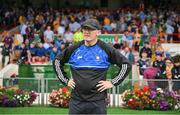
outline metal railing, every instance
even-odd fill
[[[33,104],[43,105],[47,105],[50,104],[48,100],[49,95],[52,91],[53,90],[57,90],[61,87],[63,86],[58,79],[54,78],[0,78],[0,80],[2,80],[4,88],[5,87],[9,87],[14,86],[24,90],[31,91],[36,91],[38,94],[39,95],[36,100]],[[174,91],[180,90],[180,80],[164,79],[147,79],[143,80],[135,79],[125,79],[121,84],[112,88],[107,91],[108,92],[108,96],[109,106],[118,107],[118,106],[122,106],[122,102],[121,95],[124,91],[130,89],[143,87],[145,85],[149,86],[152,90],[156,90],[156,88],[161,88],[164,90],[170,90],[168,91],[176,90]]]

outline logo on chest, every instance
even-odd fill
[[[96,60],[100,60],[100,56],[96,56]]]
[[[77,56],[77,59],[82,59],[82,56]]]

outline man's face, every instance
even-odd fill
[[[180,66],[180,62],[178,62],[174,63],[175,66],[178,67]]]
[[[146,58],[147,57],[147,53],[145,52],[143,52],[142,55],[143,58]]]
[[[160,61],[162,60],[162,57],[159,55],[157,55],[156,58],[159,62]]]
[[[124,50],[125,52],[129,52],[129,48],[127,46]]]
[[[51,27],[49,26],[48,25],[47,30],[51,30]]]
[[[30,48],[34,48],[34,44],[30,44]]]
[[[148,48],[150,46],[147,44],[145,44],[145,48]]]
[[[97,39],[97,35],[101,34],[100,33],[100,30],[96,30],[86,27],[82,29],[84,37],[84,40],[87,41],[91,41]]]

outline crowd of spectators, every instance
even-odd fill
[[[6,11],[1,10],[0,13],[2,17],[0,20],[0,24],[3,28],[3,26],[12,24],[16,25],[20,24],[20,33],[23,38],[22,42],[18,42],[17,39],[14,39],[15,36],[11,35],[5,30],[3,40],[4,46],[2,46],[2,51],[3,59],[2,57],[3,66],[7,65],[11,57],[12,61],[17,59],[17,63],[34,64],[42,64],[51,63],[55,56],[59,53],[65,48],[72,44],[83,40],[83,35],[81,31],[81,24],[87,19],[91,18],[95,18],[101,23],[102,27],[102,34],[123,34],[122,43],[112,44],[117,49],[134,64],[137,64],[139,68],[139,75],[145,76],[144,71],[149,67],[154,67],[158,68],[157,73],[153,78],[171,78],[180,79],[180,75],[178,55],[173,59],[177,60],[174,62],[170,54],[162,49],[161,43],[174,43],[172,42],[180,43],[180,16],[178,13],[179,9],[177,8],[172,9],[163,7],[155,8],[152,7],[136,9],[130,8],[120,8],[111,10],[109,9],[61,9],[45,8],[39,9],[31,7],[23,7],[19,8],[13,7],[15,8],[6,8]],[[35,34],[38,34],[39,38],[39,42],[35,40]],[[174,73],[171,71],[172,69]]]

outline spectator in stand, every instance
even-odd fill
[[[172,26],[173,26],[174,30],[173,35],[173,42],[178,43],[180,40],[180,36],[178,39],[178,32],[179,34],[178,29],[180,26],[180,22],[179,24],[180,21],[178,17],[176,17],[174,22]]]
[[[161,52],[156,52],[156,59],[153,63],[153,67],[156,67],[158,70],[159,68],[159,70],[156,75],[156,79],[162,80],[160,79],[166,79],[165,72],[166,66],[165,61],[164,63],[162,56],[163,58],[163,53]],[[162,81],[158,81],[157,83],[158,87],[162,88],[163,89],[166,87],[167,83],[168,82]]]
[[[47,62],[47,58],[45,56],[46,52],[45,48],[44,48],[42,43],[40,43],[39,42],[38,47],[36,50],[36,54],[35,61],[42,64],[42,63],[46,63]]]
[[[44,41],[50,40],[48,41],[53,42],[53,40],[54,32],[52,31],[50,26],[47,26],[47,29],[44,33]]]
[[[34,34],[35,34],[32,28],[33,27],[28,26],[26,29],[26,39],[28,39],[30,43],[32,43],[34,39]]]
[[[59,31],[60,19],[58,16],[54,21],[53,24],[54,32],[59,34]]]
[[[55,48],[56,46],[57,50],[61,50],[61,44],[64,43],[63,38],[62,40],[62,35],[59,35],[57,40],[55,42]]]
[[[166,29],[167,41],[168,43],[172,43],[172,37],[174,30],[173,26],[169,23],[171,22],[166,22]]]
[[[74,35],[68,28],[64,35],[64,39],[67,44],[67,46],[71,45],[73,40],[73,35]]]
[[[49,59],[51,63],[59,53],[56,47],[53,47],[52,51],[50,52]]]
[[[136,31],[134,35],[133,45],[135,49],[135,50],[139,51],[139,47],[141,38],[141,34],[139,33],[139,29],[137,28],[136,27]]]
[[[81,30],[81,28],[78,28],[76,32],[74,33],[73,38],[73,42],[75,42],[75,43],[83,40],[83,34]]]
[[[160,52],[160,53],[164,54],[164,49],[160,43],[159,43],[156,49],[156,52]],[[164,55],[163,56],[164,58]]]
[[[4,46],[1,46],[2,50],[2,62],[1,60],[2,64],[2,67],[4,67],[9,63],[11,55],[12,55],[12,50],[10,46],[8,45],[10,44],[4,44]]]
[[[110,25],[111,21],[110,20],[106,15],[104,18],[104,25]]]
[[[41,23],[37,20],[35,20],[34,23],[34,27],[33,27],[35,32],[39,33],[43,25],[46,25]]]
[[[52,51],[53,53],[53,48],[55,47],[54,44],[49,42],[49,48],[47,48],[45,54],[45,58],[48,60],[50,60],[50,55]],[[58,49],[58,51],[59,51],[59,50]]]
[[[13,42],[13,38],[10,36],[9,32],[6,32],[6,34],[3,41],[5,45],[6,43],[10,48],[11,50]]]
[[[36,31],[38,31],[40,29],[44,22],[44,18],[42,14],[44,13],[40,12],[39,14],[39,11],[37,15],[36,13],[35,21],[36,23],[35,28],[36,26]]]
[[[142,33],[142,39],[141,37],[142,42],[142,45],[144,45],[144,42],[150,41],[148,39],[149,34],[147,25],[144,23],[143,23],[141,28],[142,30],[141,29]]]
[[[140,68],[138,69],[139,71],[138,70],[139,76],[143,76],[144,72],[144,70],[148,68],[150,65],[150,60],[147,56],[147,52],[145,51],[144,50],[141,54],[141,58],[137,61],[137,66]]]
[[[114,37],[113,44],[119,44],[120,42],[120,40],[118,36],[119,35],[115,35]]]
[[[146,17],[145,13],[142,11],[140,11],[140,13],[138,15],[141,20],[141,22],[144,22]]]
[[[171,71],[172,73],[172,79],[175,80],[180,80],[180,55],[175,55],[173,58],[174,67],[173,67]],[[174,81],[173,84],[174,82],[173,86],[173,90],[178,91],[178,94],[180,94],[180,82],[179,84],[180,81]]]
[[[126,32],[125,33],[126,37],[126,41],[128,45],[129,48],[132,48],[133,44],[134,34],[131,30],[131,26],[128,26],[128,28]]]
[[[166,51],[165,56],[167,56],[163,59],[165,60],[169,59],[169,60],[173,61],[171,56],[170,52]]]
[[[24,45],[25,45],[25,49],[28,50],[30,49],[30,44],[28,39],[26,39]]]
[[[116,32],[117,30],[117,24],[115,20],[113,19],[111,22],[110,26],[111,26],[113,32]]]
[[[156,76],[159,71],[159,69],[155,67],[150,67],[152,66],[148,67],[148,68],[144,70],[143,77],[144,81],[143,79],[143,83],[146,83],[146,80],[148,80],[147,83],[148,81],[148,85],[150,88],[151,89],[156,91],[157,87],[158,89],[157,83],[158,82],[153,80],[156,79]]]
[[[53,42],[49,42],[51,41],[47,39],[44,43],[43,46],[43,48],[47,51],[50,46],[50,44]]]
[[[132,49],[129,49],[130,51],[128,59],[133,65],[135,62],[134,53],[133,55]]]
[[[65,29],[64,24],[60,24],[60,26],[58,28],[57,34],[59,35],[63,35],[65,33]]]
[[[71,32],[73,32],[78,31],[76,30],[82,26],[73,18],[71,18],[71,20],[69,21],[71,21],[69,25],[69,28]]]
[[[28,48],[23,42],[20,46],[20,48],[18,48],[18,49],[20,53],[20,57],[18,61],[19,64],[25,63],[28,59],[28,49],[26,48]]]
[[[147,57],[150,58],[151,58],[152,54],[152,52],[150,48],[149,47],[149,43],[147,42],[145,42],[144,46],[140,51],[140,56],[143,54],[141,53],[145,51],[147,53]]]
[[[44,39],[44,32],[46,29],[46,24],[43,24],[38,32],[39,36],[41,40],[41,42],[45,42]]]
[[[137,22],[134,18],[130,24],[131,26],[131,32],[135,33],[137,28],[139,28],[137,26]]]
[[[134,56],[134,63],[136,64],[140,58],[139,55],[139,51],[137,50],[134,49],[136,48],[132,48],[132,53]]]
[[[28,51],[28,62],[31,63],[35,63],[36,49],[34,44],[32,43],[31,42],[30,47]]]
[[[22,23],[22,27],[21,28],[20,33],[23,37],[23,42],[25,42],[26,36],[26,32],[27,24],[28,22],[24,23]]]
[[[134,63],[134,56],[130,48],[126,46],[121,52],[121,54],[125,56],[127,59],[133,63]]]
[[[150,31],[150,41],[151,49],[155,49],[157,39],[158,33],[158,29],[156,27],[155,23],[153,23],[151,28]]]
[[[167,79],[172,79],[172,71],[173,65],[172,60],[171,60],[167,58],[165,61],[166,67],[165,71],[165,75]]]
[[[163,30],[163,24],[161,24],[159,30],[159,39],[160,43],[164,43],[165,41],[165,32]]]
[[[117,22],[117,31],[121,33],[123,33],[127,28],[127,22],[126,24],[123,16],[122,18],[121,16],[120,21]]]

